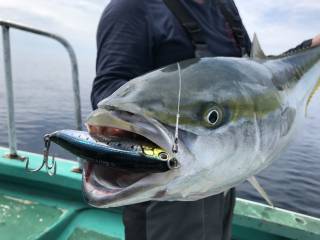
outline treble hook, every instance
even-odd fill
[[[44,136],[44,140],[45,146],[43,153],[43,160],[41,166],[35,169],[33,169],[29,168],[29,158],[26,159],[26,165],[25,167],[26,171],[31,172],[35,172],[40,171],[45,165],[47,173],[51,176],[55,175],[56,173],[56,162],[53,155],[51,162],[50,163],[49,165],[49,157],[50,141],[50,135],[48,134]]]

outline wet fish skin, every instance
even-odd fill
[[[180,62],[182,81],[179,132],[179,150],[176,155],[172,151],[177,110],[178,82],[177,64],[173,64],[131,80],[106,99],[99,103],[99,109],[92,113],[86,121],[91,125],[115,127],[143,135],[176,157],[180,162],[180,168],[168,172],[151,174],[122,186],[107,184],[111,181],[102,170],[93,171],[88,181],[84,182],[84,191],[87,200],[91,205],[99,207],[114,207],[151,200],[170,201],[186,201],[195,200],[223,192],[239,184],[268,166],[274,161],[290,142],[294,133],[304,116],[305,110],[320,81],[320,47],[301,50],[292,54],[268,58],[227,58],[223,57],[194,59]],[[213,109],[217,109],[221,118],[218,124],[214,126],[209,123],[207,114]]]

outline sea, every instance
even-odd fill
[[[62,45],[50,39],[17,30],[10,29],[15,114],[18,149],[39,153],[43,151],[43,135],[61,129],[75,129],[74,110],[70,63],[68,56]],[[0,1],[0,18],[17,22],[53,32],[65,37],[73,46],[77,56],[79,67],[82,113],[83,122],[91,111],[90,94],[92,84],[95,74],[96,45],[95,41],[96,29],[101,13],[108,2],[100,0],[92,1],[83,0],[75,1],[51,0],[46,1],[36,0],[24,1],[14,0]],[[320,106],[319,102],[320,94],[316,93],[309,107],[307,116],[289,146],[273,164],[261,172],[257,177],[260,183],[268,194],[276,207],[284,208],[320,218]],[[315,32],[304,32],[309,28],[297,22],[296,29],[291,35],[281,36],[275,32],[273,37],[270,31],[265,32],[258,27],[264,43],[271,52],[278,53],[294,46],[304,39],[302,33],[306,35],[306,39]],[[0,146],[8,147],[7,116],[2,47],[2,37],[0,43]],[[237,187],[237,196],[259,202],[266,203],[252,187],[246,182]],[[281,19],[286,22],[289,18],[282,17],[281,12],[274,12],[278,22],[276,29],[283,26],[283,30],[295,24],[291,18],[290,25],[281,25]],[[76,159],[58,146],[53,149],[56,156],[74,160]],[[244,22],[248,21],[249,31],[252,36],[255,18],[244,13]],[[243,0],[238,0],[239,9],[243,12],[244,6],[248,3]],[[257,13],[265,11],[257,6]],[[320,23],[309,21],[309,25]],[[269,39],[272,44],[267,44]],[[265,25],[267,30],[269,25]]]

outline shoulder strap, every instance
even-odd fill
[[[224,1],[225,0],[218,0],[219,7],[222,13],[226,19],[234,35],[236,41],[241,50],[241,54],[243,55],[248,54],[246,55],[250,55],[250,49],[247,49],[246,41],[245,37],[244,28],[241,20],[235,18],[234,13],[231,12],[226,5]]]
[[[172,12],[186,31],[191,39],[192,43],[195,48],[195,53],[196,57],[201,57],[201,53],[206,51],[207,49],[207,45],[201,28],[198,23],[194,18],[186,9],[182,3],[178,0],[163,0],[163,1],[171,12]]]
[[[168,8],[175,16],[187,32],[192,41],[192,43],[195,48],[195,53],[196,57],[202,56],[208,54],[208,49],[207,44],[204,38],[204,35],[201,28],[198,23],[190,13],[186,9],[182,3],[178,0],[163,0]],[[218,0],[219,7],[222,13],[226,19],[234,35],[236,41],[241,50],[242,55],[246,54],[250,55],[250,49],[247,49],[245,36],[243,24],[242,24],[241,20],[236,19],[234,15],[228,8],[223,0]]]

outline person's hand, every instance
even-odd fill
[[[312,39],[312,43],[311,47],[320,46],[320,34],[318,35]]]

